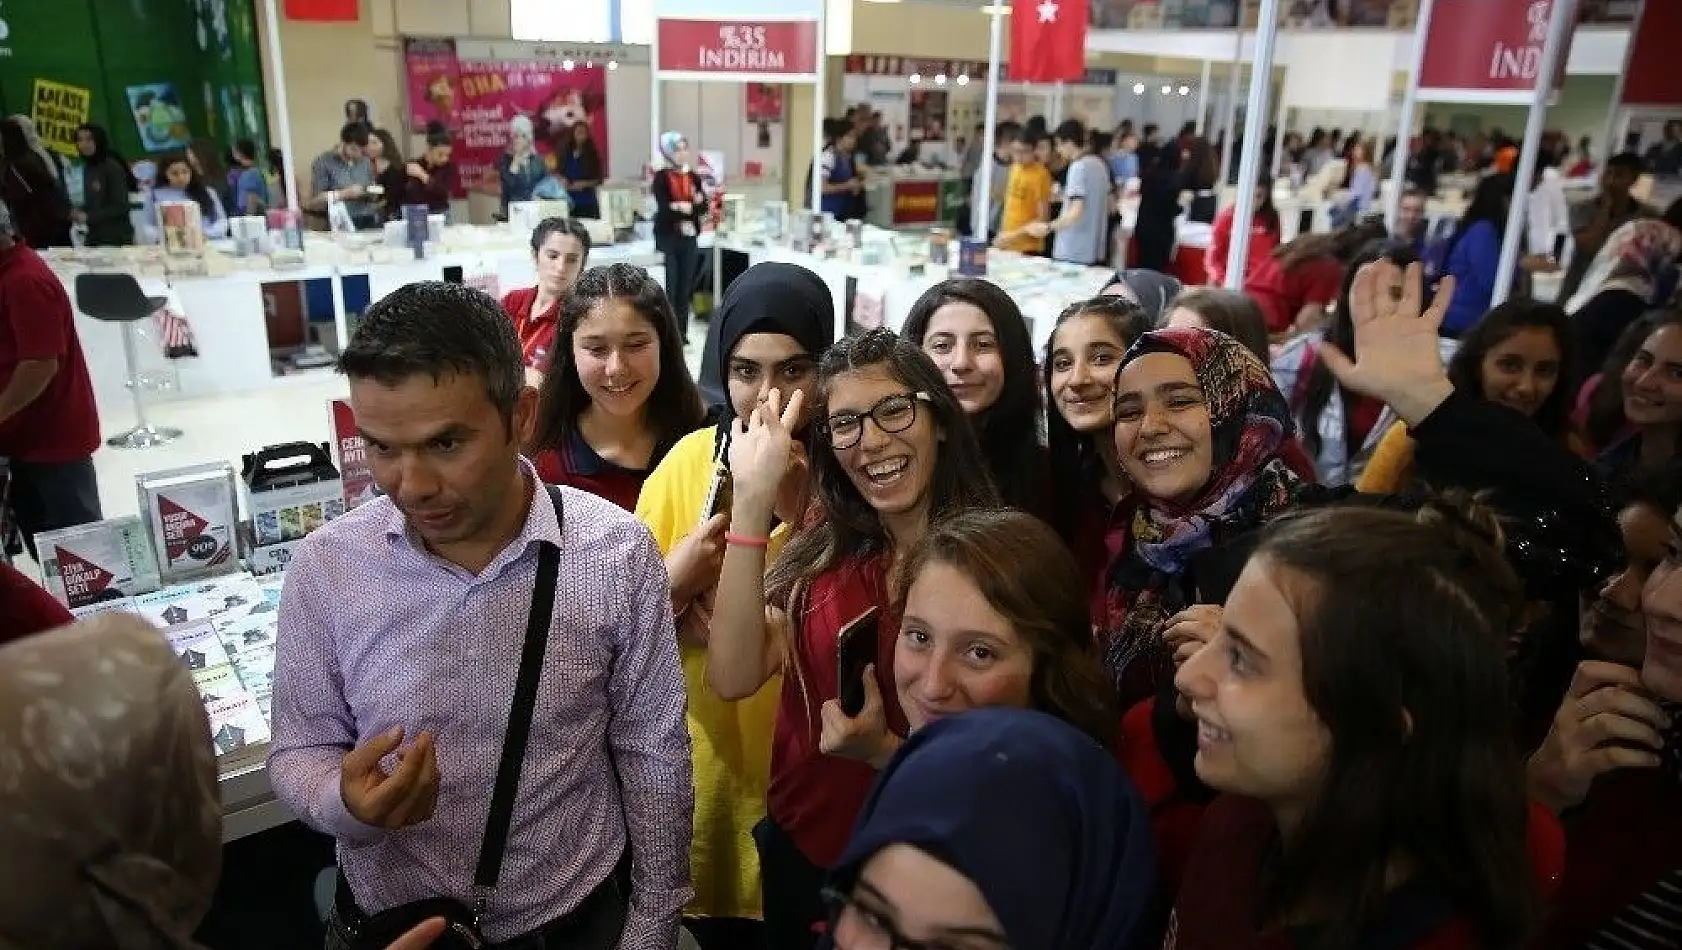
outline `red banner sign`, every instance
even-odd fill
[[[658,52],[657,70],[664,72],[676,72],[755,75],[811,76],[816,74],[818,57],[818,26],[815,20],[785,21],[745,21],[702,19],[662,19],[657,24]]]
[[[1682,35],[1682,3],[1648,0],[1643,4],[1641,19],[1632,31],[1630,41],[1633,45],[1625,75],[1622,104],[1628,106],[1682,106],[1682,69],[1668,57],[1675,55],[1676,38]]]
[[[892,222],[895,226],[933,223],[939,220],[940,205],[939,182],[922,180],[907,180],[894,183]]]
[[[1418,83],[1421,98],[1431,101],[1497,102],[1526,103],[1534,93],[1555,0],[1436,0],[1432,12]],[[1563,80],[1570,40],[1561,51],[1554,81],[1556,90]]]

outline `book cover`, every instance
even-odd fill
[[[210,721],[211,741],[219,758],[238,757],[254,752],[269,742],[270,736],[268,722],[252,697],[243,693],[237,696],[207,703],[206,708]]]
[[[164,631],[173,650],[191,670],[198,671],[230,666],[230,658],[214,628],[208,621],[202,620]]]

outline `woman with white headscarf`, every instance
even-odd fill
[[[1678,285],[1679,261],[1682,254],[1682,200],[1676,201],[1662,219],[1645,219],[1629,222],[1613,232],[1593,258],[1577,293],[1565,304],[1578,340],[1579,365],[1584,374],[1600,369],[1623,330],[1649,310],[1665,305]]]
[[[52,948],[56,950],[201,950],[192,934],[211,904],[221,868],[221,806],[208,718],[191,674],[157,631],[133,615],[112,613],[27,638],[0,648],[0,783],[7,804],[0,818],[4,857],[0,862],[0,948]],[[421,950],[442,932],[444,921],[435,919],[417,927],[388,950]]]
[[[506,217],[510,202],[532,201],[534,188],[549,174],[543,159],[535,150],[533,142],[533,126],[530,117],[518,114],[509,124],[510,140],[507,149],[497,160],[497,170],[501,182],[501,211]]]
[[[655,245],[665,259],[665,291],[674,313],[679,331],[687,344],[691,302],[700,262],[697,239],[707,208],[707,201],[702,180],[691,167],[692,157],[687,139],[679,132],[666,132],[659,137],[659,148],[664,166],[655,173],[652,186],[656,209],[653,225]]]
[[[21,115],[13,115],[0,121],[0,196],[10,208],[25,243],[35,248],[70,245],[70,205],[59,160],[43,146],[31,120]]]

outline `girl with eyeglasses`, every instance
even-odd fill
[[[729,451],[732,485],[731,517],[707,648],[707,683],[722,699],[745,700],[782,672],[781,696],[773,744],[767,817],[754,832],[761,860],[767,938],[772,948],[810,948],[825,914],[819,895],[827,869],[835,865],[877,770],[891,757],[907,727],[891,674],[902,594],[889,579],[932,524],[963,509],[998,505],[997,494],[964,411],[922,349],[886,330],[875,330],[833,345],[820,361],[814,431],[806,451],[818,500],[767,572],[766,559],[774,504],[797,445],[794,433],[805,399],[797,392],[786,405],[774,389],[749,419],[736,422]],[[847,692],[863,694],[862,706],[852,716],[839,704],[842,630],[867,639],[854,649],[873,658]]]
[[[974,950],[1125,950],[1136,946],[1152,889],[1152,841],[1140,799],[1107,751],[1069,725],[1041,712],[989,708],[935,723],[913,736],[881,775],[824,896],[830,908],[829,930],[837,950],[907,950],[927,948]]]

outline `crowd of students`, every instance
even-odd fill
[[[509,695],[470,681],[490,660],[470,622],[518,631],[526,551],[562,539],[563,630],[598,631],[604,646],[556,640],[562,688],[533,734],[543,770],[520,828],[565,855],[514,847],[486,933],[552,935],[617,892],[624,946],[669,946],[677,939],[675,906],[702,947],[929,946],[1256,948],[1673,947],[1682,935],[1682,741],[1673,722],[1682,700],[1682,468],[1682,319],[1672,303],[1630,321],[1600,367],[1580,362],[1579,333],[1559,307],[1516,299],[1443,336],[1460,294],[1452,272],[1431,289],[1410,245],[1367,228],[1299,240],[1267,257],[1285,290],[1239,296],[1132,270],[1060,314],[1041,354],[1011,297],[983,279],[943,280],[917,300],[903,329],[836,339],[832,294],[813,272],[789,263],[758,264],[730,283],[708,330],[720,399],[704,400],[682,359],[681,325],[662,289],[637,267],[587,267],[588,235],[564,222],[544,222],[531,239],[540,285],[508,296],[499,318],[468,292],[416,289],[372,312],[343,361],[386,498],[314,534],[283,599],[271,774],[282,799],[342,843],[337,927],[430,887],[475,893],[457,852],[480,833],[458,799],[488,797],[498,724],[481,718]],[[139,885],[151,928],[187,928],[203,904]],[[355,584],[369,596],[351,627],[320,613],[311,592]],[[0,697],[0,749],[18,740],[41,707]],[[327,784],[348,748],[368,785]],[[40,780],[30,806],[44,815],[66,773]],[[565,515],[527,486],[567,485]],[[203,856],[174,851],[155,858],[203,871]],[[100,941],[37,936],[37,945],[92,946]],[[450,399],[480,407],[454,423]],[[414,639],[433,623],[450,644]],[[599,817],[619,796],[625,822]],[[443,686],[415,679],[438,663]]]

